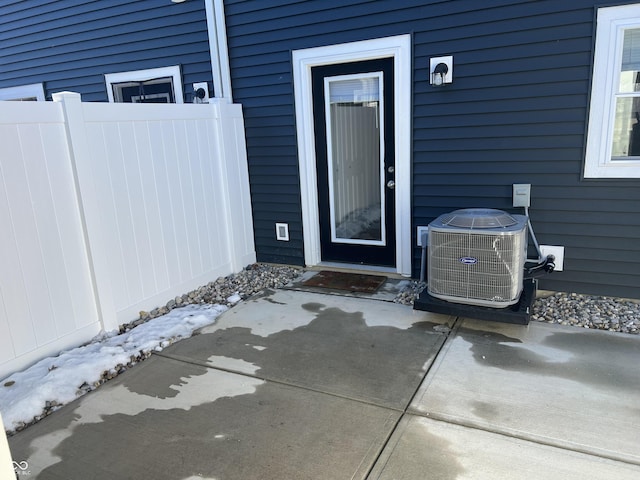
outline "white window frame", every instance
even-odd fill
[[[173,82],[175,103],[184,103],[184,98],[181,74],[179,65],[158,68],[105,74],[105,80],[107,91],[108,99],[110,103],[116,103],[113,94],[113,84],[128,82],[142,82],[158,78],[169,77],[173,77]]]
[[[0,100],[16,101],[25,100],[36,99],[36,101],[45,101],[45,97],[44,88],[42,83],[34,83],[36,84],[31,84],[5,88],[0,88]]]
[[[599,8],[597,14],[597,26],[590,109],[588,127],[584,174],[584,178],[640,178],[640,159],[634,158],[612,161],[612,143],[616,102],[615,96],[618,91],[624,34],[624,30],[630,28],[640,28],[640,3],[630,5]]]

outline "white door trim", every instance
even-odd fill
[[[305,258],[306,265],[310,266],[319,264],[321,260],[319,218],[315,153],[315,137],[313,117],[313,103],[311,83],[311,68],[315,66],[360,61],[388,57],[394,57],[394,101],[395,105],[394,120],[395,126],[396,212],[396,270],[398,274],[411,275],[411,34],[403,35],[335,45],[292,51],[296,122],[297,132]]]

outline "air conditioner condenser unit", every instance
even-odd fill
[[[523,287],[524,267],[527,257],[527,216],[512,215],[500,210],[475,208],[458,210],[441,216],[428,225],[428,293],[433,297],[456,303],[502,308],[518,303]]]

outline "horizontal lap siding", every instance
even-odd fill
[[[556,1],[478,0],[373,2],[367,1],[269,1],[253,2],[225,0],[234,99],[244,105],[259,260],[303,263],[300,198],[291,66],[291,50],[408,33],[413,33],[413,226],[427,224],[440,214],[459,208],[480,206],[511,210],[511,184],[532,183],[531,217],[539,242],[566,246],[565,272],[554,274],[540,284],[542,288],[639,297],[640,280],[640,180],[582,180],[585,132],[588,113],[594,23],[594,0]],[[454,54],[454,84],[437,90],[428,84],[429,57]],[[275,242],[274,223],[285,221],[291,225],[291,242]],[[419,249],[413,249],[414,275],[419,267]]]
[[[225,1],[225,8],[234,100],[244,105],[249,165],[250,170],[257,254],[258,260],[279,263],[304,264],[304,259],[297,145],[296,141],[291,58],[291,50],[397,34],[398,25],[387,26],[381,33],[379,25],[391,21],[388,15],[395,15],[400,23],[406,22],[406,15],[396,11],[395,2],[341,2],[315,1],[247,2]],[[290,223],[290,242],[276,241],[275,222]],[[367,13],[367,19],[362,18],[363,12]]]
[[[445,21],[443,30],[415,33],[414,56],[417,65],[425,64],[431,55],[454,54],[454,85],[445,89],[434,89],[420,79],[421,69],[414,71],[414,220],[417,225],[427,224],[437,216],[454,209],[479,206],[511,210],[511,183],[532,183],[531,218],[539,243],[566,246],[564,272],[557,272],[541,281],[541,288],[640,297],[640,180],[588,181],[581,179],[591,71],[594,7],[591,1],[542,2],[520,2],[459,17],[457,26]],[[414,265],[419,262],[419,252],[414,252]]]
[[[3,1],[0,5],[0,88],[43,82],[47,98],[59,90],[80,92],[84,101],[107,101],[104,74],[177,65],[181,65],[186,101],[191,102],[192,82],[208,81],[211,86],[212,78],[204,0],[192,0],[177,5],[167,0],[119,0],[78,2],[70,0],[26,0],[22,1]]]

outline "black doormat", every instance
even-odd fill
[[[370,275],[331,271],[321,271],[302,284],[306,286],[366,293],[374,293],[386,280],[386,276]]]

